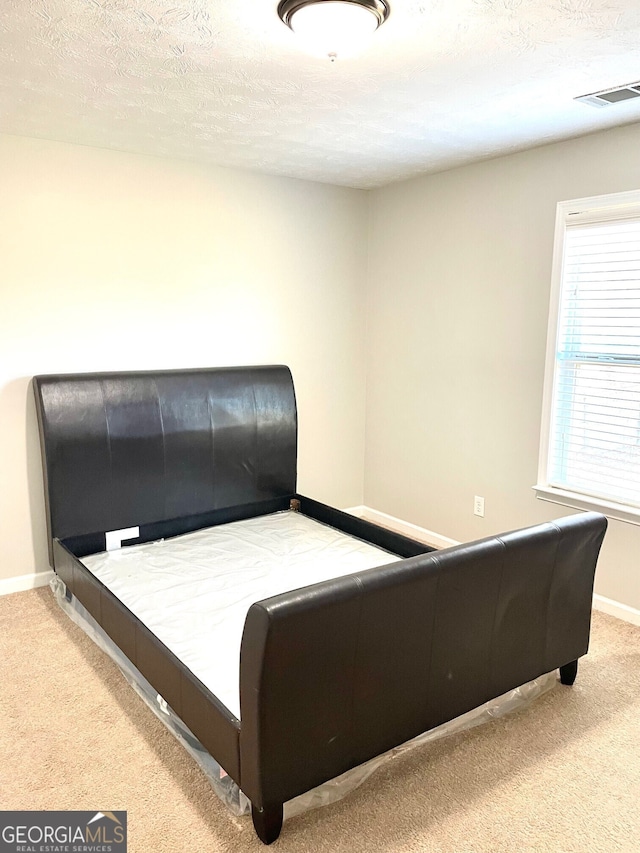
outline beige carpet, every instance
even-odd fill
[[[640,628],[595,613],[591,653],[582,660],[574,688],[556,687],[523,712],[418,749],[388,763],[360,788],[340,802],[286,821],[280,838],[271,849],[279,851],[338,851],[346,853],[486,853],[639,851],[640,842]],[[198,768],[125,682],[116,667],[57,607],[48,588],[0,597],[0,809],[127,809],[130,851],[240,853],[265,849],[254,836],[250,818],[232,818],[216,798]]]

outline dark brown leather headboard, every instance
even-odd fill
[[[33,381],[42,443],[50,550],[52,538],[65,539],[206,514],[216,510],[278,499],[296,492],[297,418],[292,375],[285,365],[188,370],[36,376]]]

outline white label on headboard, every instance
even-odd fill
[[[139,527],[133,527],[129,528],[112,531],[105,532],[106,550],[109,551],[120,549],[123,541],[140,537],[139,536]]]

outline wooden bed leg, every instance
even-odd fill
[[[272,843],[278,838],[281,831],[283,820],[283,805],[281,804],[264,806],[263,809],[257,809],[252,803],[252,818],[255,831],[259,838],[264,844],[268,845]]]
[[[569,686],[574,684],[577,674],[578,664],[578,660],[575,660],[559,668],[561,684]]]

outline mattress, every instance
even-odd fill
[[[241,639],[246,615],[252,603],[290,590],[397,561],[399,557],[296,512],[286,511],[201,530],[173,538],[88,556],[82,559],[83,564],[166,645],[217,698],[239,719],[239,663]]]

